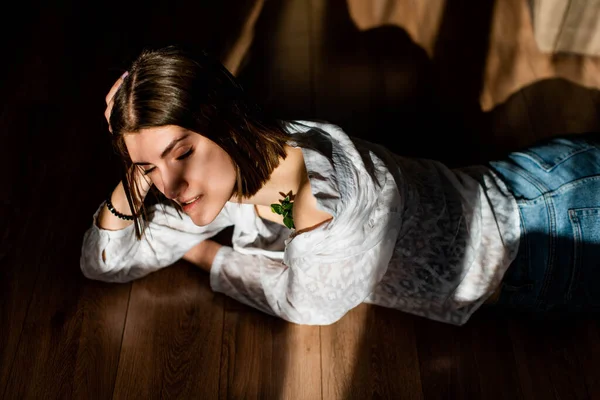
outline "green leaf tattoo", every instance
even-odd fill
[[[272,212],[276,213],[277,214],[282,215],[283,213],[283,207],[281,205],[277,204],[272,204],[271,207]]]
[[[293,220],[293,200],[291,200],[292,194],[291,192],[286,195],[279,193],[285,196],[283,200],[279,200],[280,204],[271,204],[271,211],[276,214],[283,216],[284,225],[290,229],[296,229]]]

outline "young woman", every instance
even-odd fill
[[[435,160],[403,158],[377,145],[349,137],[336,125],[303,121],[285,122],[272,118],[255,106],[225,68],[209,57],[172,47],[143,52],[108,94],[106,116],[114,143],[124,162],[125,177],[101,205],[83,241],[81,268],[87,278],[123,283],[146,275],[182,258],[209,271],[212,288],[260,310],[298,324],[332,324],[363,301],[461,326],[485,301],[525,310],[596,310],[600,305],[600,291],[595,290],[600,278],[600,146],[588,137],[557,138],[512,154],[505,160],[467,168],[450,169]],[[234,224],[232,247],[223,246],[209,239],[221,230]],[[161,203],[144,207],[144,198],[151,189],[163,195]]]

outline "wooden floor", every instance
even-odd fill
[[[600,399],[600,323],[594,319],[539,320],[482,309],[463,327],[450,326],[388,309],[365,305],[355,308],[335,325],[319,327],[293,325],[265,315],[211,292],[206,274],[182,262],[130,284],[108,284],[86,280],[79,271],[80,242],[96,208],[118,180],[117,161],[110,149],[103,113],[105,91],[142,47],[185,42],[205,46],[216,53],[231,44],[251,1],[221,2],[206,1],[164,2],[154,8],[130,2],[103,2],[90,12],[87,3],[66,0],[58,5],[19,3],[6,20],[14,19],[18,28],[1,27],[6,43],[3,55],[0,116],[2,191],[0,206],[0,397],[7,399],[169,398],[198,399]],[[241,66],[238,77],[253,95],[284,118],[316,118],[338,123],[351,134],[386,144],[400,154],[437,158],[453,166],[479,162],[544,138],[564,133],[600,131],[600,59],[573,55],[547,56],[535,50],[526,0],[421,2],[407,0],[392,12],[399,17],[390,25],[374,27],[366,12],[341,0],[267,0],[256,24],[254,43]]]

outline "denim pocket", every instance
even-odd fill
[[[583,302],[589,305],[600,306],[600,257],[600,208],[582,208],[580,209],[569,209],[569,216],[573,231],[574,246],[573,249],[573,268],[567,295],[567,301]]]
[[[515,156],[525,157],[547,172],[551,171],[558,166],[572,157],[583,152],[596,147],[584,140],[576,140],[561,138],[554,138],[544,145],[534,147],[524,150],[512,153]]]

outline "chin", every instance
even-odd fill
[[[205,212],[201,213],[194,213],[188,214],[188,215],[194,224],[201,227],[207,226],[215,220],[219,213],[208,213]]]

